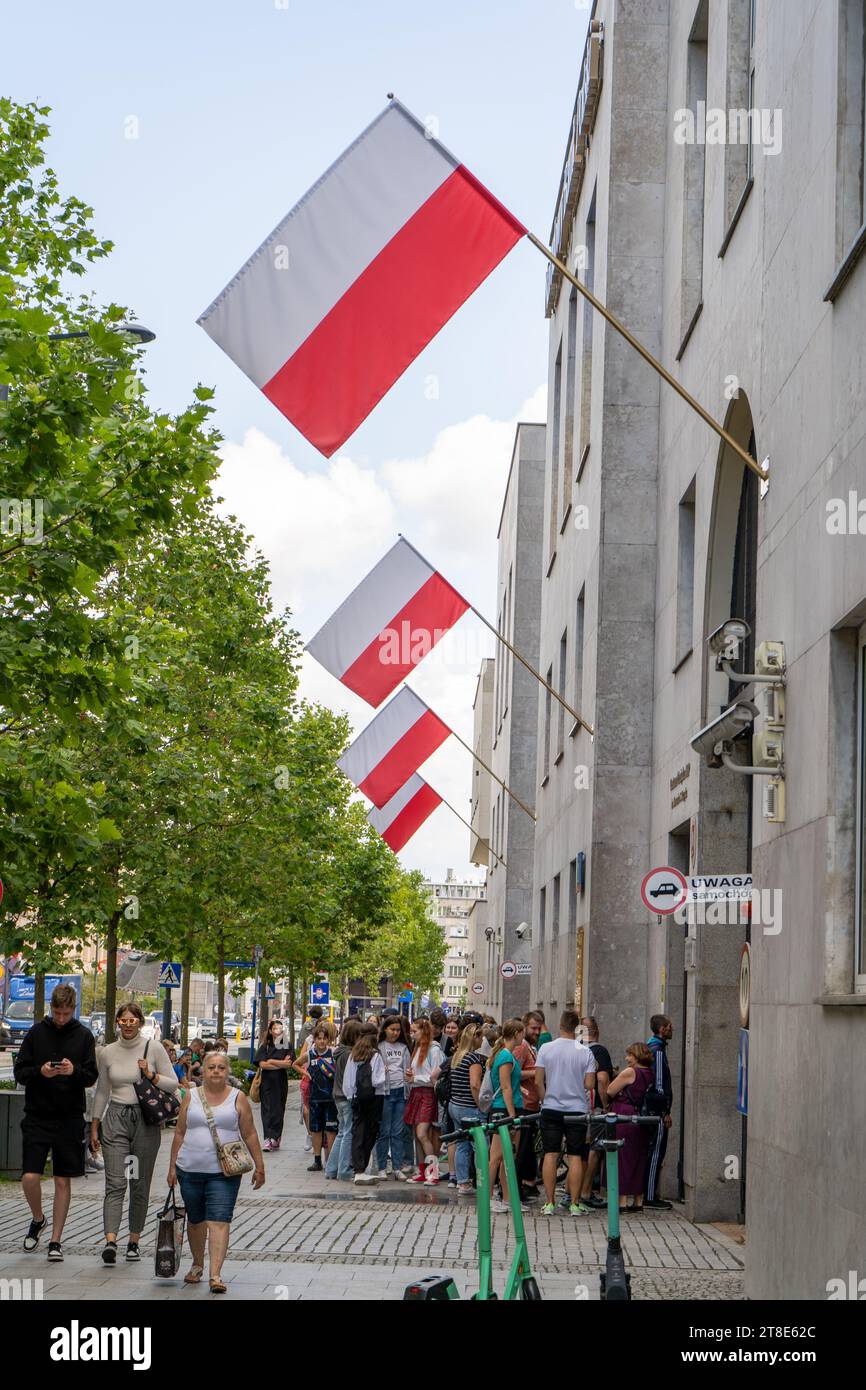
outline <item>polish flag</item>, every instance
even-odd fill
[[[349,437],[419,353],[527,231],[425,128],[401,103],[393,100],[289,213],[198,321],[209,335],[319,451],[329,458]]]
[[[419,775],[414,774],[385,805],[381,810],[373,809],[368,812],[368,820],[394,852],[398,853],[412,837],[429,816],[442,802],[442,798]]]
[[[402,537],[355,589],[307,645],[307,649],[329,672],[376,708],[439,641],[470,606]]]
[[[444,741],[449,737],[451,730],[412,690],[405,686],[372,721],[339,759],[338,766],[360,791],[379,808],[383,807]]]

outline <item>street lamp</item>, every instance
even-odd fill
[[[156,337],[156,333],[145,326],[134,321],[119,325],[113,332],[125,333],[138,339],[142,344],[152,342]],[[67,332],[47,334],[48,341],[59,341],[89,337],[88,330],[75,330]]]

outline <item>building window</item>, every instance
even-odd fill
[[[544,739],[543,755],[542,759],[543,779],[542,785],[545,785],[550,776],[551,762],[552,716],[552,698],[550,688],[553,681],[553,669],[551,665],[548,669],[546,676],[547,689],[545,690]]]
[[[679,505],[678,556],[675,658],[674,669],[678,668],[692,650],[693,644],[695,527],[695,494],[696,482],[693,478]]]
[[[756,0],[729,0],[727,15],[727,43],[726,110],[735,114],[736,129],[730,133],[725,146],[725,217],[726,237],[722,250],[726,249],[737,216],[752,182],[754,153],[752,119],[754,105],[755,63]]]
[[[860,629],[858,647],[857,710],[857,734],[858,738],[857,757],[858,779],[857,802],[857,897],[855,962],[856,988],[858,992],[866,992],[866,624]]]
[[[574,666],[574,708],[579,714],[583,714],[582,706],[583,692],[583,660],[585,617],[585,585],[580,591],[577,601],[576,610]],[[582,726],[576,722],[571,731],[572,736],[578,733]]]
[[[589,301],[584,298],[580,372],[580,433],[578,449],[577,479],[579,483],[589,453],[593,358],[592,349],[594,317],[595,312]],[[595,272],[596,194],[594,189],[586,224],[584,282],[589,291],[594,293]]]
[[[565,695],[568,673],[568,660],[567,655],[568,635],[567,628],[560,639],[559,666],[559,683],[557,688],[560,695]],[[557,709],[556,763],[562,758],[564,753],[565,721],[565,708],[558,700]]]
[[[839,264],[854,247],[866,221],[866,208],[864,204],[864,165],[866,161],[866,0],[839,0],[837,128],[837,197],[836,214],[837,232],[836,259]]]
[[[702,306],[702,276],[704,232],[705,172],[706,141],[695,138],[684,144],[684,196],[681,289],[681,344],[678,359],[684,351]],[[693,117],[696,135],[700,102],[706,110],[707,90],[707,76],[708,0],[700,0],[690,35],[687,51],[687,74],[686,107]]]
[[[560,911],[561,889],[561,879],[558,873],[553,880],[553,896],[552,911],[551,936],[554,942],[558,938],[560,930]]]
[[[560,531],[564,530],[572,503],[575,439],[575,418],[577,379],[577,291],[573,286],[569,299],[567,321],[567,358],[565,392],[565,411],[564,454],[562,476],[561,520]]]
[[[539,895],[539,942],[542,946],[546,939],[546,909],[547,891],[546,887],[541,887]]]
[[[556,541],[558,530],[558,503],[560,470],[562,371],[562,343],[560,343],[556,358],[553,379],[553,386],[551,442],[550,509],[548,565],[552,564],[556,551]]]

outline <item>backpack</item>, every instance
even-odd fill
[[[491,1068],[486,1067],[479,1092],[478,1109],[484,1115],[488,1115],[501,1088],[494,1088]]]
[[[450,1102],[452,1093],[452,1085],[451,1068],[452,1058],[448,1057],[442,1064],[435,1088],[437,1100],[440,1106],[447,1107]]]
[[[359,1101],[369,1101],[375,1098],[375,1090],[372,1075],[372,1062],[368,1060],[356,1065],[355,1098]]]
[[[639,1106],[637,1106],[631,1094],[630,1087],[626,1087],[626,1093],[630,1102],[641,1116],[645,1117],[654,1116],[660,1117],[667,1113],[667,1102],[664,1093],[652,1083],[645,1091]]]

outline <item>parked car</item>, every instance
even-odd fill
[[[33,1025],[34,1005],[32,1000],[19,1000],[9,1002],[2,1020],[8,1028],[11,1036],[9,1042],[0,1042],[0,1046],[18,1046]]]
[[[5,1018],[0,1018],[0,1051],[9,1048],[13,1045],[13,1039],[11,1026],[6,1022]]]
[[[159,1041],[162,1035],[161,1022],[161,1014],[155,1012],[145,1016],[141,1031],[141,1037],[147,1040]]]
[[[201,1019],[199,1023],[198,1036],[203,1039],[215,1038],[217,1034],[215,1018]]]

